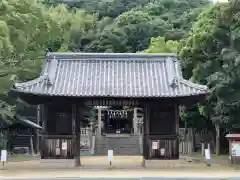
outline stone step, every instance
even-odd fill
[[[111,149],[113,150],[115,155],[140,155],[139,141],[138,136],[125,136],[121,137],[115,136],[110,137],[106,136],[107,137],[101,137],[101,138],[96,140],[95,153],[95,155],[106,155],[108,150]]]
[[[136,147],[138,145],[139,147],[139,144],[134,144],[136,143],[132,144],[129,144],[121,143],[114,145],[116,144],[110,143],[109,142],[105,144],[104,143],[98,144],[94,147],[107,147],[111,146],[118,147],[123,147],[127,148]]]

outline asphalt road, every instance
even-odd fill
[[[221,178],[201,177],[198,178],[194,177],[178,177],[180,178],[172,177],[164,177],[158,176],[160,177],[147,177],[129,178],[113,178],[115,177],[109,178],[24,178],[12,179],[11,177],[11,180],[114,180],[112,179],[117,180],[239,180],[240,178],[240,177],[225,178]],[[2,179],[1,177],[1,180],[10,180],[8,179]]]

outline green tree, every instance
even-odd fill
[[[130,0],[81,0],[77,2],[73,1],[64,6],[63,1],[59,0],[2,0],[0,3],[0,99],[4,104],[5,110],[0,112],[5,117],[12,117],[4,114],[7,108],[13,115],[19,106],[18,102],[14,101],[7,96],[7,92],[12,85],[12,81],[24,81],[35,78],[39,74],[44,57],[47,52],[52,51],[111,52],[136,52],[144,50],[147,52],[175,52],[175,46],[179,40],[186,36],[193,22],[197,20],[197,16],[208,1],[202,0],[167,0],[153,0],[155,1],[141,0],[134,1]],[[163,45],[159,44],[164,41]]]
[[[178,52],[178,48],[179,44],[177,41],[170,40],[166,41],[167,40],[163,37],[158,37],[156,38],[152,38],[148,49],[143,50],[142,52],[147,53],[176,53]]]
[[[89,15],[82,10],[75,10],[70,11],[63,5],[47,8],[35,0],[3,0],[0,4],[0,97],[3,102],[5,108],[0,113],[2,118],[12,118],[9,114],[14,113],[16,102],[12,101],[7,95],[8,90],[12,85],[12,80],[25,81],[35,78],[40,73],[42,62],[46,53],[50,51],[67,51],[71,45],[72,41],[72,38],[82,33],[86,33],[90,29],[95,27],[95,16]]]
[[[239,75],[240,71],[239,70],[239,45],[240,40],[239,31],[240,28],[239,23],[239,12],[240,6],[239,1],[234,1],[234,0],[229,3],[219,3],[208,8],[200,15],[198,20],[194,25],[189,35],[181,44],[181,50],[179,54],[182,60],[185,77],[193,77],[194,80],[201,83],[206,84],[211,88],[212,92],[209,98],[210,104],[206,106],[204,115],[211,120],[216,127],[220,126],[224,128],[226,132],[230,132],[239,131],[240,123],[238,119],[239,115],[240,96],[239,81],[240,83]]]

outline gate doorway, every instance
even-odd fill
[[[17,83],[14,84],[11,93],[28,103],[34,105],[41,105],[41,113],[40,117],[43,128],[41,140],[41,159],[50,162],[61,160],[68,161],[77,166],[81,165],[80,158],[80,127],[85,117],[86,106],[138,106],[144,109],[143,155],[144,159],[156,159],[160,157],[164,159],[171,159],[179,157],[178,140],[178,132],[179,112],[178,108],[180,104],[194,104],[200,100],[204,100],[209,91],[206,86],[196,84],[183,79],[180,64],[175,54],[155,54],[133,53],[57,53],[49,53],[46,55],[41,76],[29,82]],[[131,129],[131,123],[124,121],[116,120],[116,122],[107,123],[112,126],[113,131],[119,129],[124,132],[130,132],[126,129]],[[63,109],[56,109],[52,107],[60,107]],[[109,147],[105,146],[105,153]]]
[[[102,133],[106,135],[107,134],[131,134],[132,131],[133,133],[133,108],[131,107],[127,107],[127,109],[123,109],[122,105],[118,107],[118,109],[110,108],[112,109],[104,110],[103,112],[104,116],[102,120],[103,126],[104,126],[103,129]]]

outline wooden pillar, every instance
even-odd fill
[[[101,116],[102,111],[100,107],[98,109],[97,124],[98,122],[97,126],[98,124],[97,133],[97,137],[100,137],[101,135],[101,121],[102,117],[101,119],[102,115]]]
[[[143,127],[143,161],[142,165],[145,166],[145,160],[149,158],[149,146],[150,148],[149,143],[149,124],[150,118],[149,105],[147,104],[145,104],[143,109],[144,109]]]
[[[45,103],[44,105],[40,105],[40,111],[42,127],[41,135],[40,150],[40,155],[42,159],[44,159],[46,154],[45,155],[46,141],[45,143],[44,135],[48,134],[47,133],[47,128],[48,112],[48,107]]]
[[[33,138],[33,134],[34,134],[31,130],[31,133],[29,137],[30,139],[30,147],[31,151],[30,149],[30,154],[33,155],[35,154],[34,150],[34,146],[33,142],[34,144]]]
[[[75,154],[74,152],[75,161],[75,165],[76,167],[81,165],[80,154],[80,120],[81,114],[78,114],[81,112],[79,112],[77,107],[76,104],[72,104],[72,131],[74,135],[74,145],[75,149],[74,147]]]
[[[41,117],[42,121],[42,128],[43,128],[42,130],[45,134],[47,131],[47,122],[48,116],[47,112],[48,114],[48,109],[47,105],[41,105],[41,113],[42,119]]]
[[[137,124],[138,126],[137,122],[138,124],[137,112],[137,108],[134,108],[133,113],[133,124],[134,134],[137,135],[138,133],[138,129],[137,126],[138,128]]]
[[[39,137],[40,139],[39,130],[40,129],[36,129],[36,153],[38,154],[40,150],[40,142],[38,141],[40,141]],[[37,108],[37,123],[39,126],[41,119],[41,114],[40,105],[38,105]]]
[[[176,130],[176,135],[179,135],[179,108],[178,104],[176,104],[174,105],[175,111],[175,116]]]
[[[177,145],[176,143],[177,148],[176,146],[178,153],[178,158],[179,156],[179,106],[176,102],[174,105],[175,111],[175,120],[176,132],[177,138],[176,136],[176,141]]]

